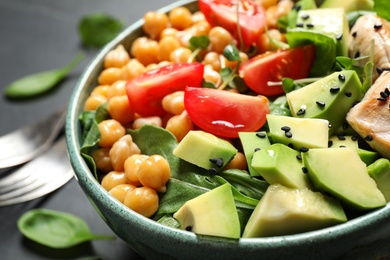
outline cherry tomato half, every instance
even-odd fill
[[[263,32],[266,21],[265,10],[258,3],[251,0],[199,0],[199,7],[208,22],[212,27],[216,26],[220,26],[224,28],[234,35],[236,39],[239,39],[238,32],[238,26],[241,33],[243,42],[246,47],[250,46],[257,41],[261,33]],[[239,18],[237,23],[237,2],[239,5]]]
[[[162,98],[169,94],[177,91],[184,90],[186,86],[201,87],[203,79],[204,64],[199,63],[176,63],[152,70],[151,70],[136,77],[127,83],[126,90],[130,105],[134,111],[142,116],[161,116],[166,113],[162,106]]]
[[[266,114],[269,113],[268,99],[264,96],[252,96],[221,90],[206,88],[200,88],[186,87],[184,95],[184,102],[187,113],[193,122],[202,129],[218,136],[225,137],[234,138],[238,137],[238,133],[244,131],[257,131],[266,123]]]
[[[268,96],[273,96],[282,94],[284,92],[281,85],[273,86],[269,86],[267,82],[280,82],[285,77],[296,79],[306,78],[309,74],[315,57],[315,45],[306,45],[285,50],[280,50],[273,52],[268,52],[259,55],[241,64],[239,71],[239,75],[243,78],[248,87],[257,93]]]

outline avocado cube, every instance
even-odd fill
[[[175,148],[173,151],[174,155],[188,162],[198,166],[207,170],[213,169],[215,171],[220,172],[231,161],[238,151],[232,144],[227,141],[209,133],[199,130],[192,130],[187,134]]]
[[[256,207],[249,219],[245,227],[242,238],[265,237],[294,234],[310,231],[327,227],[348,221],[344,212],[339,202],[335,199],[324,195],[319,192],[314,192],[306,188],[300,189],[294,189],[285,187],[282,185],[279,184],[275,185],[270,185]]]
[[[278,143],[256,152],[254,154],[252,162],[252,167],[270,184],[280,184],[287,187],[294,188],[306,188],[311,186],[307,176],[302,170],[302,163],[300,158],[300,154],[301,153],[282,144]]]
[[[359,148],[357,138],[353,137],[355,136],[342,135],[338,134],[340,135],[334,135],[329,137],[329,143],[328,147],[331,148],[339,148],[348,147],[353,149],[357,151]]]
[[[290,92],[286,94],[291,112],[294,117],[303,118],[319,118],[328,120],[330,124],[329,135],[332,135],[345,121],[346,114],[353,107],[355,103],[361,100],[363,96],[361,89],[361,83],[358,76],[355,71],[349,70],[345,70],[341,72],[335,72],[302,88]]]
[[[205,193],[186,202],[173,216],[173,217],[177,219],[181,226],[181,229],[186,230],[190,230],[197,234],[209,235],[232,238],[240,238],[241,232],[241,228],[239,218],[230,184],[226,183]]]
[[[337,198],[347,206],[355,210],[361,210],[361,211],[373,209],[384,206],[386,203],[385,197],[378,188],[374,180],[369,176],[366,165],[361,160],[356,151],[351,148],[315,148],[308,151],[302,154],[303,163],[307,170],[307,173],[313,185],[318,191],[328,193]]]
[[[343,8],[347,13],[350,12],[366,10],[367,11],[373,11],[374,9],[374,1],[372,0],[342,0],[344,1],[336,0],[324,0],[320,6],[320,8]]]
[[[367,169],[369,174],[375,181],[379,189],[381,190],[385,197],[387,202],[389,202],[390,200],[390,162],[389,160],[384,158],[380,158],[373,163],[368,166]]]
[[[315,147],[328,147],[329,125],[329,121],[321,119],[303,118],[296,118],[292,117],[268,114],[267,117],[267,122],[270,130],[269,135],[272,140],[272,143],[281,143],[289,146],[295,149],[300,149],[300,147],[314,148]]]
[[[316,31],[336,40],[336,56],[348,56],[349,29],[348,23],[345,10],[342,8],[322,8],[319,9],[302,10],[298,12],[296,25],[307,29]]]
[[[261,131],[263,132],[239,132],[239,138],[241,142],[246,159],[250,175],[254,176],[258,176],[258,175],[257,171],[253,169],[252,165],[252,157],[256,150],[263,149],[271,145],[271,144],[265,131]]]
[[[375,151],[367,150],[360,148],[359,148],[357,152],[362,161],[367,165],[369,165],[373,163],[378,159],[380,158],[380,154],[379,153]]]

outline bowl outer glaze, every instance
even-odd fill
[[[73,93],[69,105],[66,126],[66,137],[69,156],[79,184],[100,215],[110,228],[133,249],[145,258],[152,259],[160,258],[173,259],[244,259],[251,258],[278,259],[282,258],[293,259],[328,259],[342,256],[354,249],[368,245],[380,239],[386,238],[390,233],[390,205],[349,221],[347,223],[316,231],[286,236],[234,240],[214,237],[198,236],[192,233],[163,226],[132,211],[108,194],[94,177],[80,154],[81,140],[81,126],[79,120],[86,99],[93,88],[97,84],[96,80],[103,67],[103,60],[105,55],[119,44],[123,44],[128,50],[132,41],[143,34],[142,27],[143,21],[142,19],[127,28],[111,42],[102,49],[86,68]],[[197,1],[190,1],[186,0],[176,2],[160,10],[166,12],[177,6],[186,6],[193,11],[198,10]]]

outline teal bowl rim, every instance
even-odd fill
[[[90,77],[101,71],[103,59],[107,52],[113,49],[119,44],[126,41],[128,37],[131,33],[140,29],[143,23],[143,19],[141,19],[128,27],[113,40],[105,46],[89,64],[84,71],[75,88],[71,96],[68,108],[67,118],[65,132],[68,151],[71,163],[78,181],[80,185],[86,194],[92,201],[99,200],[106,208],[110,208],[114,211],[120,209],[123,218],[130,218],[135,222],[147,225],[157,233],[160,232],[165,233],[173,239],[178,239],[187,243],[198,243],[200,237],[209,243],[211,247],[221,247],[227,249],[236,247],[261,252],[263,248],[280,249],[287,249],[291,247],[301,246],[319,245],[336,241],[342,241],[346,252],[358,246],[365,245],[383,237],[384,233],[388,229],[381,230],[381,225],[390,219],[390,214],[389,203],[384,207],[350,220],[345,223],[322,229],[298,234],[282,236],[261,238],[243,238],[236,240],[204,236],[198,236],[193,233],[167,227],[133,212],[111,196],[102,188],[89,169],[79,152],[81,131],[79,121],[79,114],[82,110],[87,93],[86,94],[85,88],[92,85],[96,81],[96,77]],[[168,12],[172,8],[184,5],[194,6],[196,1],[190,0],[182,0],[169,5],[158,11]],[[378,233],[374,236],[368,235],[373,229]],[[349,239],[355,236],[355,240]],[[231,243],[237,241],[239,243]],[[216,242],[214,246],[212,242]]]

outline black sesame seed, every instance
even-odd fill
[[[329,121],[328,128],[332,128],[332,123],[330,122]]]
[[[313,24],[309,23],[305,25],[307,26],[305,27],[309,28],[313,28],[315,26]]]
[[[382,24],[380,23],[374,25],[374,29],[381,29],[382,28]]]
[[[384,98],[388,98],[389,96],[386,92],[382,91],[380,92],[380,96]]]
[[[258,148],[258,147],[254,149],[254,152],[260,151],[261,149],[262,148]]]
[[[298,160],[302,160],[302,156],[299,154],[297,154],[296,157]]]
[[[301,5],[294,5],[292,8],[297,11],[300,11],[302,7]]]
[[[360,53],[358,50],[355,54],[354,58],[359,58],[361,54]]]
[[[337,134],[337,138],[340,140],[346,140],[346,137],[342,134]]]
[[[352,33],[352,36],[355,37],[357,36],[357,32],[356,31]]]
[[[336,40],[339,40],[337,41],[342,40],[343,34],[340,34],[336,35]]]
[[[299,23],[295,25],[297,26],[296,27],[302,28],[304,25],[305,24]]]
[[[304,115],[305,114],[305,110],[306,109],[302,108],[298,110],[297,113],[298,117],[300,115]]]
[[[352,92],[347,91],[346,93],[345,91],[345,95],[348,97],[351,97],[352,96]]]
[[[193,226],[189,225],[185,227],[185,230],[188,231],[192,231],[192,227]]]
[[[349,126],[348,122],[344,122],[342,125],[342,129],[346,130],[346,128],[347,130]]]
[[[344,145],[340,145],[339,148],[346,148],[346,146]]]
[[[383,72],[382,68],[378,67],[376,67],[376,70],[379,75]]]
[[[216,166],[220,168],[221,167],[222,167],[224,163],[223,158],[218,158],[216,162]]]
[[[381,97],[377,98],[378,101],[386,101],[388,99]]]
[[[338,78],[340,79],[338,80],[345,81],[345,75],[343,74],[339,74]]]
[[[310,151],[309,150],[309,148],[303,146],[299,148],[300,151],[305,153],[306,152]]]
[[[209,171],[209,173],[213,175],[217,175],[218,174],[218,170],[215,168],[210,168]]]
[[[373,139],[373,137],[369,135],[364,138],[366,141],[372,141]]]
[[[307,14],[302,14],[301,17],[303,20],[306,20],[310,18],[311,17]]]
[[[336,87],[331,87],[330,90],[330,92],[334,94],[335,93],[339,92],[340,91],[340,87],[334,86]]]
[[[292,137],[292,133],[290,132],[285,132],[285,136],[288,138],[291,138]]]
[[[333,142],[334,141],[330,140],[328,142],[328,148],[332,147],[333,146]]]
[[[355,135],[352,135],[351,138],[352,141],[355,141],[359,138]]]
[[[294,146],[291,142],[290,144],[289,142],[288,147],[294,149]]]
[[[285,126],[281,127],[281,131],[282,130],[286,132],[290,131],[292,129],[288,126]]]
[[[390,95],[390,90],[386,87],[384,91],[389,97]]]
[[[308,171],[306,167],[302,167],[302,172],[304,173],[308,173]]]
[[[265,138],[266,136],[267,135],[263,132],[258,132],[257,131],[256,136],[260,138]]]
[[[321,107],[325,107],[325,102],[321,101],[316,101],[317,106]]]
[[[219,158],[210,158],[209,161],[214,164],[216,164],[216,163],[218,159]]]

